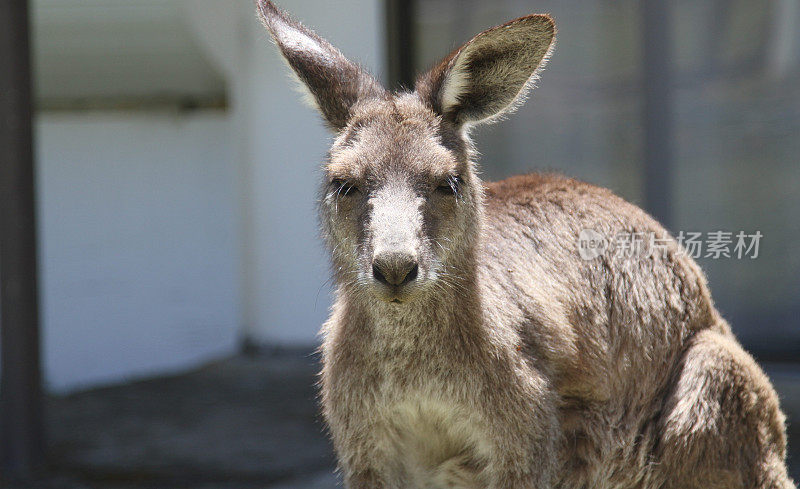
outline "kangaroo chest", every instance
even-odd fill
[[[380,421],[375,428],[380,437],[380,442],[390,459],[396,461],[397,477],[406,481],[406,487],[441,489],[456,487],[462,488],[485,487],[480,479],[481,461],[490,450],[486,446],[487,432],[479,416],[464,405],[428,392],[413,392],[402,397],[385,398],[379,407]]]
[[[483,461],[491,452],[486,420],[476,408],[480,403],[475,397],[481,390],[481,369],[480,364],[459,353],[459,346],[451,339],[439,337],[431,330],[415,335],[404,335],[390,329],[393,325],[375,325],[385,333],[374,336],[369,361],[370,371],[364,372],[364,387],[373,393],[362,407],[374,421],[372,432],[388,459],[393,460],[397,478],[407,481],[404,487],[432,489],[486,487],[485,481],[479,480]]]

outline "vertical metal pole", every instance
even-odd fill
[[[644,184],[646,209],[668,229],[673,227],[672,203],[673,195],[673,141],[672,92],[673,67],[671,63],[671,21],[668,0],[643,0],[641,6],[642,18],[643,60],[643,84],[644,106],[643,116],[644,136]]]
[[[387,87],[394,89],[402,88],[407,89],[413,89],[415,79],[416,47],[415,30],[416,0],[385,0],[387,35],[387,67],[388,74]]]
[[[1,0],[0,5],[0,335],[2,364],[0,374],[0,469],[4,477],[23,478],[30,475],[43,461],[42,401],[39,356],[38,307],[35,219],[30,60],[27,0]]]

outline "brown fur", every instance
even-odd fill
[[[260,3],[261,15],[288,62],[306,84],[326,120],[338,133],[326,164],[320,200],[321,226],[330,248],[337,291],[331,316],[323,328],[322,404],[347,487],[354,489],[410,488],[787,489],[795,486],[786,474],[784,420],[770,382],[739,344],[713,305],[703,272],[650,216],[609,191],[557,175],[527,175],[484,185],[476,174],[468,132],[470,125],[505,114],[522,100],[553,46],[554,26],[549,16],[527,16],[481,33],[420,79],[414,93],[390,94],[326,42],[264,0]],[[577,237],[586,228],[610,237],[620,233],[651,232],[669,243],[663,252],[624,257],[605,254],[593,260],[580,259]]]

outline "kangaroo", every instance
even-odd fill
[[[259,14],[277,46],[336,136],[325,162],[319,205],[321,229],[330,251],[336,299],[322,333],[321,403],[346,487],[353,489],[435,488],[564,489],[787,489],[796,487],[787,475],[784,417],[769,379],[739,344],[714,305],[702,270],[652,217],[608,190],[557,175],[533,174],[487,184],[479,178],[469,129],[507,114],[522,102],[554,48],[555,25],[548,15],[528,15],[480,33],[417,79],[414,90],[392,93],[326,41],[265,0],[259,0]],[[664,244],[656,253],[581,255],[578,237],[587,230],[604,237],[647,232]]]

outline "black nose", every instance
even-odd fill
[[[374,279],[382,283],[394,286],[404,285],[416,279],[419,270],[417,260],[410,255],[404,254],[393,253],[391,254],[381,255],[374,258],[372,267]]]

